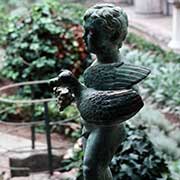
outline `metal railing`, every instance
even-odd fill
[[[0,121],[0,124],[7,124],[16,126],[21,127],[27,126],[31,128],[31,138],[32,146],[31,144],[32,149],[33,149],[37,148],[35,146],[36,137],[35,132],[35,127],[41,125],[45,124],[46,136],[47,147],[48,157],[48,167],[50,175],[52,175],[54,170],[53,169],[52,149],[51,138],[51,134],[50,130],[52,125],[66,125],[66,123],[71,121],[77,118],[79,118],[79,115],[75,117],[63,120],[61,120],[54,122],[50,122],[50,120],[48,112],[49,111],[48,104],[50,101],[54,101],[57,99],[56,98],[36,99],[32,99],[20,100],[10,99],[2,97],[0,97],[0,102],[12,104],[16,104],[24,106],[25,103],[27,106],[31,106],[32,117],[32,121],[30,122],[8,122]],[[0,88],[0,93],[4,91],[4,90],[8,90],[11,88],[19,87],[21,86],[42,84],[46,84],[49,82],[46,80],[43,80],[39,81],[33,81],[17,83],[4,86]],[[35,120],[35,115],[34,117],[35,109],[35,105],[42,103],[44,107],[44,120],[38,121]],[[4,112],[9,110],[9,108],[0,111],[0,113],[4,113]],[[18,170],[19,168],[12,167],[11,170]]]

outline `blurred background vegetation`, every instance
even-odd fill
[[[123,59],[127,62],[138,65],[142,65],[152,70],[151,75],[140,85],[139,89],[147,104],[143,110],[126,125],[128,136],[123,144],[119,148],[111,164],[111,168],[115,179],[150,180],[180,180],[180,133],[179,129],[180,119],[180,83],[179,79],[180,65],[180,55],[170,51],[165,51],[160,47],[151,43],[132,33],[129,33],[124,46],[120,51]],[[74,3],[70,1],[46,0],[0,0],[0,46],[1,50],[5,55],[0,61],[1,65],[0,78],[0,85],[6,84],[6,81],[13,83],[14,82],[48,79],[57,75],[60,69],[70,69],[81,80],[84,69],[89,66],[92,61],[92,57],[87,51],[82,38],[83,32],[82,23],[82,18],[86,8],[83,6],[81,1]],[[10,106],[0,102],[1,121],[9,121],[28,122],[32,120],[31,108],[14,105]],[[78,116],[78,111],[73,104],[60,113],[54,102],[49,104],[49,112],[51,121],[55,121]],[[77,179],[82,179],[81,165],[82,155],[82,150],[76,147],[72,149],[73,155],[61,163],[64,167],[63,171],[68,171],[78,166],[79,172]],[[52,127],[52,130],[70,137],[76,141],[81,135],[81,129],[80,120],[75,118],[73,122],[77,126],[62,127],[57,125]],[[5,97],[17,99],[22,99],[31,97],[31,87],[18,88],[13,94],[6,93]],[[51,97],[52,93],[45,91],[46,86],[33,86],[34,94],[33,98],[38,98]],[[43,119],[44,113],[42,104],[35,107],[35,119],[39,120]],[[44,126],[36,128],[36,131],[44,132]],[[175,118],[169,120],[165,115],[170,114]]]

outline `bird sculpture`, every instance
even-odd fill
[[[105,126],[118,124],[122,122],[127,120],[136,114],[143,106],[143,102],[141,98],[136,91],[131,89],[117,90],[107,90],[103,91],[92,88],[87,87],[78,81],[72,73],[68,70],[63,70],[59,75],[59,76],[55,78],[50,80],[51,86],[61,87],[60,86],[68,88],[70,92],[74,94],[77,107],[84,121],[87,123]]]

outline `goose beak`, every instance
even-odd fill
[[[51,88],[56,87],[60,86],[59,78],[57,77],[50,79],[48,83],[50,87],[53,87]]]

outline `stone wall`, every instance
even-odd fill
[[[163,0],[135,0],[135,9],[137,13],[148,14],[157,14],[162,13],[163,9],[162,10],[163,4]]]

